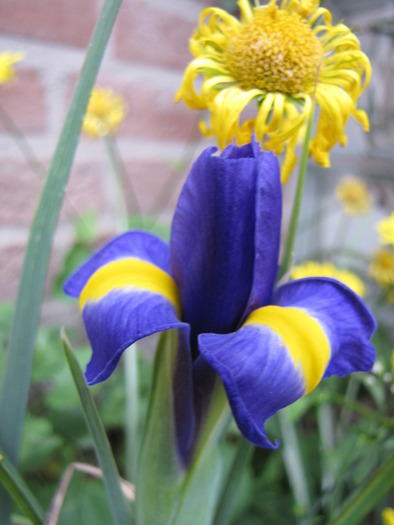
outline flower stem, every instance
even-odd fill
[[[46,171],[44,167],[38,159],[23,133],[18,127],[13,120],[0,103],[0,121],[3,125],[9,135],[14,139],[15,143],[18,147],[32,171],[42,178],[45,178]]]
[[[284,253],[279,275],[279,279],[283,277],[288,272],[290,268],[293,255],[293,250],[297,229],[305,180],[309,152],[309,148],[314,116],[314,102],[313,100],[312,108],[309,116],[303,148],[297,185],[290,222]]]
[[[106,146],[113,174],[114,192],[114,197],[115,197],[113,205],[114,210],[117,216],[117,229],[119,233],[127,229],[128,227],[128,218],[127,207],[123,189],[123,176],[121,167],[117,153],[114,147],[112,138],[108,135],[103,138]]]
[[[112,167],[117,176],[118,185],[121,189],[122,197],[125,203],[125,208],[128,212],[128,214],[135,213],[141,217],[142,213],[137,196],[132,183],[127,176],[127,173],[121,157],[115,136],[110,134],[105,137],[105,140],[108,153],[110,157]]]
[[[127,477],[129,481],[134,482],[136,478],[136,472],[138,453],[138,360],[137,344],[133,344],[124,354],[124,373],[126,397],[125,408],[125,443],[126,467]],[[104,139],[112,168],[116,199],[113,207],[118,217],[118,228],[120,232],[128,229],[128,218],[127,207],[123,185],[124,178],[123,167],[112,136],[108,134]]]

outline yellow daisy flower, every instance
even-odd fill
[[[12,82],[16,78],[16,74],[13,65],[20,61],[24,58],[24,53],[16,53],[7,51],[3,51],[5,52],[0,53],[0,84],[7,84]]]
[[[394,525],[394,509],[390,508],[385,508],[382,513],[383,525]]]
[[[390,216],[382,220],[377,224],[376,228],[380,236],[380,240],[382,244],[390,244],[394,246],[394,211]]]
[[[198,27],[190,40],[190,50],[195,57],[186,68],[181,86],[174,98],[178,101],[182,99],[189,108],[200,110],[209,109],[210,123],[200,122],[201,132],[207,136],[216,136],[221,149],[234,140],[239,144],[248,143],[253,132],[266,150],[272,150],[277,154],[285,152],[281,181],[286,182],[297,160],[294,150],[300,139],[313,106],[312,101],[314,94],[319,108],[316,134],[310,144],[310,153],[318,164],[329,167],[329,151],[336,143],[345,144],[344,128],[349,117],[353,116],[367,132],[369,125],[368,118],[364,111],[357,109],[357,99],[369,83],[371,71],[369,60],[360,50],[360,42],[345,24],[331,25],[331,12],[319,6],[319,0],[271,0],[268,5],[252,8],[248,0],[239,0],[241,19],[237,19],[220,8],[207,8],[202,11]],[[199,91],[195,90],[194,82],[198,76],[203,76]]]
[[[294,267],[291,271],[291,279],[299,279],[307,277],[330,277],[339,280],[350,288],[361,297],[364,297],[365,293],[365,286],[361,279],[355,274],[349,270],[337,268],[334,264],[328,262],[324,263],[320,263],[312,261],[308,261]]]
[[[84,119],[82,129],[88,135],[93,138],[102,137],[114,132],[123,120],[126,113],[126,104],[122,96],[114,94],[112,90],[99,87],[95,87],[92,92]]]
[[[371,276],[375,279],[377,283],[384,287],[385,286],[389,286],[394,284],[394,251],[386,248],[383,248],[376,251],[373,257],[369,267],[369,272]]]
[[[365,183],[361,180],[354,177],[345,177],[337,186],[335,190],[336,197],[343,205],[345,213],[352,215],[357,215],[365,213],[370,209],[370,197],[368,189]]]

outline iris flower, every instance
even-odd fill
[[[115,238],[94,254],[65,283],[65,292],[79,299],[79,305],[93,352],[86,371],[87,383],[93,384],[107,379],[115,368],[123,352],[136,341],[156,332],[177,328],[184,352],[183,360],[188,362],[175,382],[175,401],[188,402],[188,409],[182,413],[189,416],[202,405],[209,374],[215,372],[222,380],[233,414],[241,432],[246,439],[258,446],[276,448],[265,433],[264,424],[269,417],[314,389],[323,377],[370,369],[374,361],[374,350],[369,340],[375,329],[375,320],[360,298],[344,285],[330,278],[309,278],[296,280],[275,288],[278,265],[281,219],[281,186],[278,162],[273,154],[262,152],[258,143],[254,142],[241,147],[229,146],[218,156],[216,148],[207,148],[194,164],[182,190],[175,210],[169,244],[152,234],[140,231],[129,231]]]
[[[190,41],[190,50],[194,57],[187,67],[175,100],[183,100],[189,108],[199,110],[207,109],[210,113],[210,123],[201,122],[201,132],[207,136],[216,136],[221,148],[235,140],[240,145],[250,141],[253,131],[268,151],[272,150],[277,154],[285,152],[285,159],[282,168],[282,178],[285,183],[297,161],[295,150],[298,141],[302,140],[305,126],[313,107],[312,102],[314,95],[319,112],[316,134],[310,143],[310,153],[318,164],[329,167],[329,150],[337,143],[346,144],[344,130],[349,117],[354,117],[367,132],[369,126],[367,114],[356,107],[358,98],[369,83],[371,68],[368,58],[361,51],[358,39],[345,24],[332,25],[330,11],[319,6],[319,0],[271,0],[267,5],[253,8],[248,0],[239,0],[240,20],[219,8],[207,8],[202,11],[198,26]]]

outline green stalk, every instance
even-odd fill
[[[278,418],[280,425],[283,444],[283,458],[289,481],[292,488],[295,500],[298,506],[302,509],[310,507],[311,499],[309,493],[306,474],[303,465],[299,443],[295,425],[287,419],[285,409],[278,412]],[[285,276],[289,270],[292,262],[294,244],[297,230],[306,175],[309,152],[309,146],[312,130],[314,116],[315,102],[313,99],[312,108],[308,120],[306,133],[304,141],[299,173],[290,222],[286,243],[278,280]]]
[[[348,501],[335,517],[329,521],[328,525],[357,525],[362,522],[363,518],[375,507],[394,486],[394,455],[392,455],[377,471],[373,476],[356,495],[351,496]]]
[[[110,134],[104,137],[112,168],[117,179],[117,185],[121,192],[124,203],[125,201],[124,207],[128,216],[132,213],[142,216],[142,214],[138,199],[132,183],[127,176],[127,173],[121,158],[115,137],[114,135]],[[130,196],[130,201],[126,198]]]
[[[289,271],[292,261],[294,244],[295,240],[300,212],[307,167],[309,152],[309,148],[314,116],[314,102],[309,116],[300,164],[300,168],[290,222],[284,253],[282,260],[279,276],[279,280]]]
[[[27,163],[34,173],[41,177],[45,177],[45,170],[43,166],[35,154],[33,150],[22,132],[15,123],[2,106],[0,103],[0,120],[7,132],[14,140],[16,144],[19,148],[25,159]]]
[[[83,117],[111,31],[121,4],[121,0],[106,0],[92,38],[70,108],[58,142],[32,225],[21,276],[13,319],[0,399],[0,443],[13,465],[18,463],[21,440],[27,404],[35,341],[39,321],[41,304],[51,248],[65,190],[77,145]],[[11,506],[9,497],[2,490],[0,493],[1,523],[8,524]]]
[[[133,344],[124,354],[124,371],[126,400],[125,421],[125,437],[126,465],[127,479],[132,482],[136,481],[138,450],[138,399],[139,395],[138,386],[138,378],[137,345]],[[116,192],[116,204],[114,208],[117,214],[119,221],[118,228],[120,232],[128,229],[128,216],[123,185],[125,177],[118,152],[115,146],[112,135],[107,135],[104,139],[112,168],[113,176],[113,180]]]

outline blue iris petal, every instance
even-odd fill
[[[221,377],[227,393],[234,417],[244,437],[257,446],[269,448],[277,448],[278,442],[272,443],[265,434],[264,425],[265,421],[280,409],[292,403],[304,395],[305,389],[302,376],[295,368],[286,348],[278,335],[266,327],[245,326],[233,334],[220,335],[212,334],[202,334],[199,338],[199,349],[206,360]]]
[[[376,329],[376,321],[364,302],[351,290],[343,284],[333,279],[316,277],[297,280],[280,287],[274,292],[273,303],[282,306],[293,306],[305,309],[309,315],[317,319],[325,330],[331,346],[331,358],[325,373],[325,377],[335,374],[341,376],[357,371],[367,371],[372,368],[375,358],[375,349],[369,341]]]
[[[221,156],[215,156],[212,148],[205,151],[195,163],[181,193],[174,216],[170,242],[172,274],[180,289],[185,321],[191,324],[193,337],[205,332],[224,333],[234,330],[239,325],[247,311],[268,302],[276,274],[280,233],[281,203],[280,174],[277,161],[272,154],[260,152],[257,143],[239,148],[230,145]]]
[[[161,296],[148,291],[138,290],[130,288],[114,290],[101,299],[97,301],[87,303],[83,309],[83,317],[86,329],[93,351],[92,357],[87,367],[86,376],[88,384],[94,384],[108,378],[115,368],[123,352],[135,342],[151,334],[174,328],[189,329],[177,317],[173,306]]]

